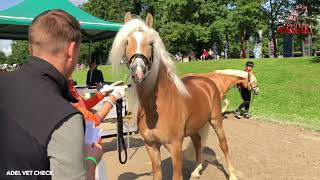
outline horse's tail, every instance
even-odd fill
[[[202,148],[208,144],[207,141],[209,134],[210,129],[213,129],[209,127],[212,126],[208,123],[210,122],[206,122],[204,126],[199,130],[199,132],[201,139],[201,146]],[[190,140],[186,147],[186,149],[184,151],[184,158],[188,159],[189,160],[193,160],[193,162],[196,158],[195,157],[195,152],[194,147],[191,140]]]

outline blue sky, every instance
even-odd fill
[[[24,0],[0,0],[0,10],[3,10],[11,7],[23,1]],[[3,51],[6,55],[10,55],[11,53],[11,40],[0,40],[0,51]],[[89,1],[87,0],[68,0],[70,1],[74,4],[76,5],[83,4],[83,3]]]
[[[19,3],[23,1],[24,0],[0,0],[1,4],[0,2],[0,10],[6,9]]]

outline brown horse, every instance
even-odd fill
[[[228,167],[230,179],[236,179],[233,166],[232,166],[228,152],[228,147],[222,123],[221,102],[219,91],[214,83],[206,77],[188,76],[179,79],[175,72],[175,67],[170,55],[166,50],[157,32],[152,28],[153,18],[149,13],[145,23],[138,19],[132,19],[130,12],[125,15],[125,24],[118,33],[114,41],[110,54],[110,59],[116,69],[122,59],[126,62],[129,68],[133,82],[132,90],[136,93],[137,111],[137,121],[139,131],[145,142],[145,146],[152,162],[152,167],[155,180],[162,179],[160,148],[162,145],[172,154],[173,174],[173,179],[178,180],[182,180],[182,144],[184,138],[190,136],[196,150],[196,155],[197,169],[191,174],[199,176],[199,172],[202,168],[201,161],[201,138],[199,134],[199,129],[206,124],[208,121],[214,129],[220,142],[220,146],[225,156]]]
[[[184,75],[187,76],[191,75],[196,76],[201,76],[206,77],[213,81],[216,85],[219,90],[220,94],[220,96],[223,100],[225,104],[225,105],[222,109],[222,113],[226,111],[226,110],[229,105],[229,101],[228,101],[226,93],[230,90],[231,85],[235,85],[248,89],[249,91],[253,91],[256,96],[259,92],[259,88],[257,83],[257,79],[254,75],[253,73],[249,73],[241,70],[236,70],[229,69],[225,70],[217,70],[213,72],[198,74],[191,73],[189,74]]]

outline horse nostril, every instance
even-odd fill
[[[145,74],[147,70],[147,68],[148,67],[144,66],[142,68],[143,73]]]

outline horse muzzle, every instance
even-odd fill
[[[252,88],[254,95],[258,95],[260,91],[259,87],[257,86],[253,88]]]
[[[141,83],[146,77],[146,73],[147,69],[143,62],[142,63],[138,63],[133,65],[131,68],[131,74],[132,80],[136,83]],[[139,62],[138,60],[135,62]]]

